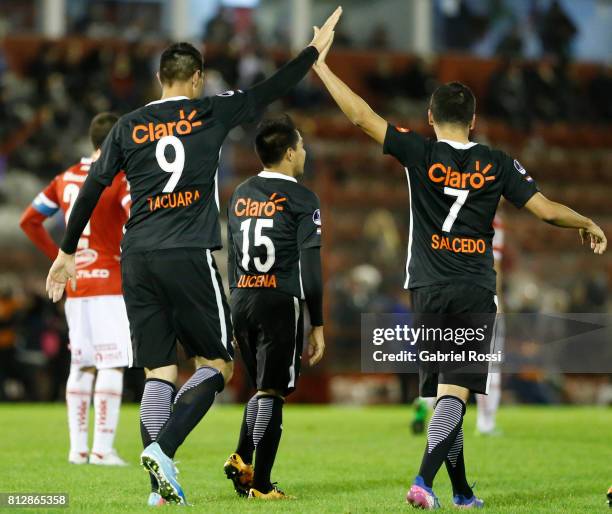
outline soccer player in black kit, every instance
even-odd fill
[[[440,86],[431,97],[428,118],[438,140],[426,139],[408,129],[392,126],[377,114],[329,69],[325,62],[326,52],[322,52],[314,68],[335,101],[351,121],[382,146],[384,153],[394,156],[405,168],[408,181],[411,213],[405,287],[411,291],[415,312],[424,314],[469,315],[473,313],[496,315],[492,243],[494,214],[502,195],[519,209],[524,207],[545,222],[561,227],[578,229],[583,242],[588,239],[594,254],[603,254],[607,245],[605,234],[593,221],[562,205],[549,200],[539,191],[534,181],[519,162],[500,151],[468,140],[475,123],[475,99],[469,88],[456,82]],[[419,472],[405,499],[413,506],[428,509],[438,508],[439,502],[432,489],[433,479],[444,462],[452,482],[454,506],[464,508],[480,508],[485,503],[475,496],[466,478],[463,454],[463,418],[470,391],[486,394],[488,373],[430,373],[420,368],[421,396],[437,396],[436,406],[428,428],[428,440]]]
[[[221,146],[228,132],[237,125],[252,120],[269,104],[285,94],[305,76],[318,56],[333,40],[333,29],[342,13],[338,7],[304,51],[270,78],[245,91],[232,91],[210,98],[200,98],[203,87],[203,61],[200,52],[188,43],[176,43],[162,53],[158,76],[162,89],[162,98],[124,116],[115,125],[102,146],[100,158],[92,167],[73,208],[59,254],[47,277],[47,291],[54,301],[60,300],[67,281],[75,278],[74,255],[79,238],[102,192],[120,170],[124,170],[131,189],[132,207],[122,244],[122,278],[134,352],[134,366],[145,368],[146,381],[140,411],[141,431],[144,447],[140,460],[151,475],[152,489],[148,504],[185,503],[185,495],[176,478],[177,472],[172,459],[177,449],[205,414],[233,372],[232,328],[229,310],[212,252],[221,247],[218,194],[216,177]],[[176,339],[194,361],[196,371],[176,393],[177,366]]]
[[[308,307],[312,327],[309,336],[310,364],[314,366],[321,358],[324,351],[320,246],[321,242],[321,223],[319,198],[296,180],[303,175],[306,151],[300,134],[289,117],[264,121],[259,127],[255,142],[256,151],[264,167],[263,171],[240,184],[232,195],[228,212],[229,279],[232,292],[230,300],[235,336],[249,376],[257,392],[246,405],[237,448],[225,464],[226,476],[231,479],[238,494],[261,499],[281,499],[287,496],[271,482],[270,476],[282,433],[282,410],[285,397],[295,389],[299,375],[303,340],[303,300]],[[256,456],[254,471],[252,465],[254,452]]]

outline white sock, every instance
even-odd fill
[[[476,394],[477,406],[477,430],[480,432],[490,432],[496,428],[496,416],[499,406],[501,395],[501,373],[492,373],[490,376],[489,391],[488,395]]]
[[[98,370],[94,395],[95,421],[94,440],[91,452],[102,456],[112,451],[119,418],[123,387],[123,371],[116,369],[104,369]]]
[[[77,453],[88,453],[88,441],[89,409],[91,401],[92,389],[95,373],[81,370],[78,366],[71,366],[66,388],[66,396],[70,442],[70,451]]]

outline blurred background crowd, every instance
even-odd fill
[[[424,120],[429,96],[438,83],[458,79],[473,87],[478,99],[478,120],[473,140],[498,146],[520,160],[545,193],[595,218],[612,235],[612,65],[610,61],[612,4],[603,0],[383,0],[379,2],[343,1],[345,15],[329,65],[389,120],[433,136]],[[1,0],[0,9],[0,248],[0,400],[61,400],[70,358],[63,310],[44,299],[44,278],[49,264],[19,231],[19,215],[41,188],[58,173],[91,152],[86,135],[90,118],[101,110],[125,113],[156,98],[159,92],[154,76],[161,49],[182,33],[171,19],[173,2],[102,0]],[[320,369],[306,371],[296,400],[365,403],[398,401],[414,396],[416,382],[391,376],[360,374],[360,314],[366,312],[410,312],[410,298],[402,289],[409,216],[408,194],[403,170],[344,120],[313,73],[270,112],[291,112],[302,131],[308,151],[306,180],[322,199],[328,355]],[[205,56],[206,95],[250,87],[288,60],[297,44],[295,10],[321,21],[335,3],[325,0],[213,0],[205,2],[178,0],[189,13],[182,38],[200,44]],[[549,228],[510,206],[502,205],[506,239],[503,258],[505,307],[508,312],[612,312],[608,289],[612,275],[611,253],[597,260],[579,245],[577,233]],[[564,376],[533,369],[507,379],[506,401],[575,402],[612,402],[610,376]],[[220,171],[222,196],[227,200],[235,184],[261,169],[252,148],[254,125],[234,130],[223,150]],[[49,37],[43,12],[61,3],[65,13],[59,37]],[[141,375],[132,371],[126,380],[126,399],[138,399]],[[47,223],[56,238],[62,237],[63,219],[58,215]],[[416,15],[426,18],[432,37],[420,37]],[[238,398],[246,387],[238,374],[232,394]],[[535,386],[525,389],[515,384],[524,382]]]

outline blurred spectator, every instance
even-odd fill
[[[16,362],[16,349],[18,324],[20,317],[22,305],[15,290],[17,281],[15,277],[4,275],[0,278],[0,400],[4,400],[11,396],[8,388],[10,379],[14,379],[18,377],[18,366]]]
[[[232,11],[228,8],[220,8],[216,15],[207,22],[204,29],[204,39],[205,43],[212,44],[225,45],[230,42],[234,35],[234,30],[232,20]]]
[[[514,25],[510,31],[504,36],[497,46],[496,50],[496,54],[507,59],[513,59],[522,58],[524,49],[523,46],[523,40],[520,33],[520,29],[518,25]]]
[[[592,116],[596,121],[607,123],[612,122],[612,102],[610,97],[612,90],[612,64],[607,64],[599,67],[596,75],[587,86],[588,94]]]
[[[539,16],[538,23],[538,29],[544,53],[564,58],[569,56],[571,43],[577,32],[576,26],[569,16],[566,14],[558,0],[553,0],[548,10]]]
[[[403,252],[399,231],[395,219],[389,210],[385,209],[376,209],[368,214],[365,221],[363,229],[363,236],[369,250],[368,261],[380,268],[385,269],[393,269],[401,258],[399,254]]]
[[[491,75],[487,88],[488,94],[485,100],[485,109],[488,114],[494,117],[502,119],[506,121],[516,128],[528,128],[530,119],[529,116],[530,112],[527,101],[528,95],[527,86],[523,72],[519,65],[516,61],[508,60],[504,60],[499,68]]]
[[[444,39],[444,46],[453,49],[468,49],[484,35],[489,25],[489,17],[487,12],[477,12],[468,0],[440,0],[439,7],[442,21],[441,32]]]
[[[379,24],[374,27],[367,41],[366,46],[367,50],[385,50],[390,48],[390,43],[389,36],[387,28],[384,24]]]

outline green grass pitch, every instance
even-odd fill
[[[238,498],[222,471],[223,461],[234,448],[242,415],[239,407],[215,406],[178,452],[180,478],[192,507],[189,511],[213,513],[238,512],[352,513],[413,512],[411,507],[403,503],[406,490],[418,468],[424,445],[425,436],[414,436],[408,431],[412,411],[407,407],[315,407],[290,405],[285,409],[283,437],[273,477],[287,493],[297,496],[297,500],[260,503]],[[611,454],[612,410],[603,408],[515,407],[502,408],[498,420],[506,435],[496,438],[480,438],[473,435],[475,407],[468,410],[465,426],[468,478],[477,482],[476,492],[486,500],[485,510],[492,513],[582,513],[611,512],[605,503],[605,492],[612,481]],[[67,492],[70,496],[69,511],[99,513],[152,512],[144,506],[148,492],[148,478],[137,464],[140,446],[137,405],[124,405],[116,445],[121,455],[132,464],[126,468],[106,468],[69,465],[66,460],[68,448],[65,410],[62,405],[5,405],[0,406],[2,472],[0,492]],[[450,511],[450,485],[443,466],[434,485],[445,511]],[[37,509],[28,509],[23,512],[43,512]],[[51,509],[47,512],[61,512],[65,509]]]

